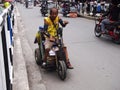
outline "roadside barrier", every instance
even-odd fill
[[[12,90],[12,86],[13,70],[13,41],[12,36],[13,38],[13,32],[14,20],[13,6],[11,5],[7,8],[2,10],[0,14],[0,90]]]

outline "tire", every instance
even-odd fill
[[[42,9],[40,9],[40,13],[42,13]]]
[[[66,13],[63,13],[63,16],[66,17],[67,16]]]
[[[65,80],[67,72],[66,74],[67,71],[67,68],[65,62],[63,61],[58,61],[58,76],[59,76],[61,80]]]
[[[46,15],[44,12],[43,14],[44,18]]]
[[[14,23],[15,19],[14,21],[14,15],[11,17],[13,18],[12,23],[13,28],[14,27]]]
[[[36,6],[36,1],[34,1],[34,6]]]
[[[100,26],[96,24],[94,31],[96,37],[101,37],[101,30]]]
[[[35,51],[35,60],[38,65],[41,65],[42,64],[42,60],[41,55],[39,48],[36,48]]]
[[[114,30],[114,34],[118,37],[114,38],[113,37],[113,42],[117,44],[120,44],[120,29],[115,28]]]
[[[113,41],[114,43],[119,44],[120,44],[120,37],[116,38],[114,38]]]
[[[26,2],[26,8],[28,8],[28,2]]]

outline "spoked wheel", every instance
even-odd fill
[[[101,35],[101,30],[100,26],[96,24],[94,31],[96,37],[100,37]]]
[[[58,64],[58,74],[61,80],[65,80],[66,76],[67,68],[65,62],[66,61],[59,61]]]
[[[39,48],[36,48],[35,51],[35,60],[38,65],[41,65],[42,64],[42,60],[41,55]]]

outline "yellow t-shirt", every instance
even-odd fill
[[[47,22],[48,26],[48,30],[47,30],[50,35],[54,37],[58,36],[57,35],[57,31],[59,26],[59,17],[57,16],[53,22],[51,21],[50,17],[46,17],[45,20]],[[53,25],[53,23],[54,23],[54,24]]]

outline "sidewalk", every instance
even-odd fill
[[[14,73],[13,77],[14,75],[13,80],[13,90],[30,90],[29,87],[28,79],[27,74],[26,66],[22,51],[21,43],[18,31],[18,22],[20,15],[16,6],[15,7],[15,23],[13,31],[14,35],[14,42],[13,57],[13,75]]]
[[[13,90],[46,90],[46,88],[43,82],[42,83],[42,78],[40,73],[39,71],[39,67],[35,64],[37,63],[33,63],[34,56],[28,42],[27,41],[26,37],[24,37],[24,33],[25,29],[23,24],[22,19],[21,17],[17,6],[15,6],[15,24],[13,32],[14,34],[14,45],[13,62],[14,66],[13,64],[14,71],[13,86]],[[29,66],[33,66],[32,68]],[[35,72],[37,74],[34,74]],[[33,72],[34,70],[34,73]]]
[[[95,20],[95,17],[93,16],[80,14],[80,17],[87,18],[85,19]]]

